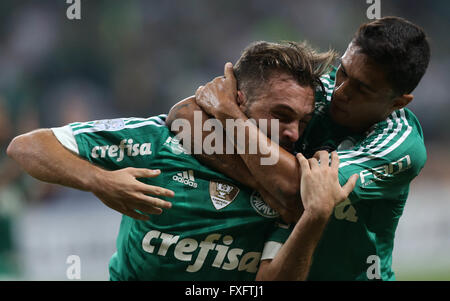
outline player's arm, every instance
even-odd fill
[[[301,179],[301,194],[302,200],[305,210],[299,221],[298,221],[289,237],[272,260],[263,260],[260,265],[256,278],[257,281],[266,280],[306,280],[312,261],[313,254],[335,206],[345,200],[354,187],[358,176],[354,174],[342,188],[338,178],[339,159],[335,151],[331,155],[331,165],[329,165],[329,155],[326,151],[319,152],[320,163],[314,158],[307,160],[300,154],[296,155],[302,170]]]
[[[201,162],[215,169],[220,171],[226,175],[245,185],[254,189],[259,188],[258,183],[252,176],[250,172],[238,154],[226,154],[225,144],[226,145],[225,136],[222,144],[224,147],[221,154],[214,153],[210,155],[206,154],[203,148],[203,143],[206,137],[214,131],[203,130],[205,121],[211,118],[196,104],[195,97],[192,96],[181,101],[172,107],[166,120],[167,126],[176,134],[180,134],[182,128],[177,126],[175,120],[185,120],[191,130],[189,136],[192,140],[188,141],[183,141],[183,143],[187,142],[191,143],[191,153]],[[195,148],[201,150],[201,152],[194,152]],[[194,133],[196,127],[201,129]],[[195,113],[200,118],[195,119]]]
[[[247,122],[247,126],[241,128],[245,133],[244,145],[241,145],[242,148],[249,149],[250,145],[258,145],[257,154],[250,154],[247,152],[239,155],[247,167],[254,178],[264,187],[266,187],[273,196],[282,203],[283,207],[298,209],[297,202],[299,195],[299,166],[297,161],[293,155],[283,149],[277,144],[272,142],[257,126]],[[209,114],[213,116],[225,124],[227,119],[240,119],[244,121],[248,120],[247,116],[240,110],[236,102],[237,88],[236,81],[231,63],[225,64],[225,76],[217,78],[197,90],[196,97],[197,104]],[[226,133],[230,139],[237,136],[227,131]],[[269,163],[266,164],[260,164],[265,161]]]
[[[166,120],[166,124],[175,134],[179,134],[183,129],[177,125],[177,121],[184,120],[192,131],[189,136],[191,139],[189,142],[191,147],[191,151],[198,160],[204,164],[213,168],[241,183],[260,192],[266,202],[281,215],[286,222],[292,222],[298,220],[300,211],[298,210],[299,202],[293,202],[285,203],[277,200],[275,196],[264,184],[257,181],[241,157],[235,152],[232,154],[226,154],[226,135],[223,135],[223,149],[221,154],[206,154],[202,148],[205,138],[213,131],[201,130],[194,134],[195,127],[203,129],[204,122],[210,118],[197,104],[194,97],[190,97],[181,101],[172,107]],[[199,154],[194,152],[195,148],[202,150]],[[194,117],[197,113],[197,119]],[[183,125],[183,122],[178,123]]]
[[[133,211],[137,209],[150,214],[160,214],[163,208],[170,208],[171,204],[154,196],[164,196],[169,197],[173,196],[173,192],[164,188],[146,185],[135,178],[153,177],[158,176],[160,171],[156,170],[129,168],[113,171],[103,169],[91,163],[64,147],[56,137],[51,129],[40,129],[15,137],[7,148],[7,154],[13,159],[29,174],[39,180],[69,187],[94,193],[107,206],[126,215],[138,219],[148,219],[148,217]]]

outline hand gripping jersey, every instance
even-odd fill
[[[344,185],[351,175],[358,173],[359,177],[354,190],[347,200],[335,208],[328,225],[316,250],[308,279],[315,280],[395,280],[395,275],[391,268],[395,231],[407,199],[411,181],[418,175],[426,160],[426,152],[421,128],[417,119],[409,109],[402,109],[394,112],[385,120],[376,124],[365,133],[358,135],[351,134],[341,127],[333,123],[329,115],[328,110],[334,88],[335,70],[322,78],[326,94],[317,93],[315,114],[302,137],[297,143],[297,151],[304,153],[307,157],[312,156],[318,150],[337,150],[340,159],[339,174],[340,184]]]
[[[82,123],[74,123],[64,127],[52,129],[56,136],[63,145],[90,161],[106,169],[115,170],[127,167],[161,169],[159,177],[138,179],[145,183],[170,189],[175,192],[175,197],[165,199],[172,202],[172,208],[164,211],[161,215],[150,215],[150,221],[139,221],[123,215],[117,242],[117,251],[110,260],[110,279],[115,280],[254,280],[266,240],[282,242],[286,239],[289,233],[283,230],[269,238],[268,234],[278,227],[277,219],[278,214],[265,204],[259,194],[223,175],[202,165],[193,157],[187,154],[165,125],[165,115],[144,119],[134,118],[105,120]],[[270,242],[264,250],[269,255],[275,251],[270,246],[278,247]]]

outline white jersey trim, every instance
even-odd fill
[[[93,127],[79,129],[74,131],[72,135],[77,135],[83,133],[91,133],[105,131],[116,131],[121,130],[125,128],[137,128],[142,127],[148,125],[153,125],[157,127],[163,127],[166,125],[157,123],[153,120],[148,120],[150,121],[146,121],[132,124],[127,124],[122,127],[123,128],[118,129],[112,128],[114,129],[108,129]]]
[[[79,150],[72,130],[70,126],[71,125],[67,125],[62,127],[51,128],[51,129],[58,140],[63,146],[72,151],[78,154],[79,154]]]
[[[405,114],[404,109],[400,109],[400,118],[396,115],[395,111],[392,115],[397,123],[397,127],[382,143],[378,144],[375,148],[371,148],[364,152],[361,151],[362,149],[340,156],[340,159],[347,159],[361,155],[365,155],[364,157],[351,161],[347,161],[340,163],[339,168],[341,168],[353,164],[357,164],[362,163],[367,161],[385,156],[393,151],[400,145],[404,142],[411,132],[412,128],[409,124],[406,118]],[[373,142],[378,142],[382,137],[386,135],[388,131],[383,131]],[[394,137],[398,139],[397,141],[385,150],[381,149],[390,142],[394,141]],[[406,129],[400,137],[398,138],[398,134],[402,133],[402,125],[403,127],[402,120],[406,128]],[[392,123],[389,118],[388,121],[390,130],[392,127]],[[368,147],[372,147],[376,145],[375,143],[371,143]]]
[[[283,244],[278,242],[273,241],[269,241],[265,243],[263,251],[261,256],[261,260],[266,260],[275,258],[276,255],[279,251]]]

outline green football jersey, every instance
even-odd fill
[[[117,243],[117,251],[111,258],[109,267],[111,280],[254,280],[263,251],[273,252],[264,248],[266,241],[284,241],[290,233],[286,230],[268,237],[278,226],[278,214],[266,205],[258,193],[203,165],[185,151],[178,141],[165,125],[165,114],[145,119],[136,118],[105,120],[81,123],[74,123],[64,127],[53,129],[56,136],[62,144],[91,162],[110,170],[115,170],[127,167],[161,169],[159,177],[138,179],[147,184],[164,187],[175,192],[175,198],[164,198],[172,203],[172,208],[164,211],[161,215],[151,215],[149,221],[139,221],[126,216],[122,217]]]
[[[296,146],[298,152],[311,156],[318,150],[337,150],[340,159],[339,178],[341,185],[345,184],[351,175],[358,174],[359,178],[355,188],[347,200],[335,208],[328,225],[316,250],[309,276],[309,280],[370,280],[374,279],[395,280],[395,276],[391,267],[395,233],[396,228],[403,211],[408,195],[410,183],[419,173],[426,161],[426,151],[421,127],[417,119],[409,109],[403,109],[393,112],[387,119],[372,126],[367,132],[358,135],[352,134],[332,121],[328,110],[334,88],[336,69],[321,78],[326,93],[316,93],[316,110],[313,118]]]

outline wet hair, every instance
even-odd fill
[[[259,95],[261,91],[264,91],[264,87],[274,75],[281,74],[286,74],[292,77],[300,86],[308,86],[314,89],[319,85],[321,85],[320,76],[330,71],[333,63],[337,56],[336,52],[332,50],[322,53],[317,52],[306,43],[287,42],[275,43],[260,41],[252,44],[245,48],[239,59],[234,66],[234,71],[238,84],[238,89],[243,91],[249,101],[251,101]]]
[[[388,81],[392,84],[392,88],[397,95],[410,94],[416,87],[425,73],[430,59],[430,47],[424,30],[418,26],[404,19],[397,17],[385,17],[374,21],[361,25],[354,37],[352,42],[365,54],[382,66],[386,73]]]

